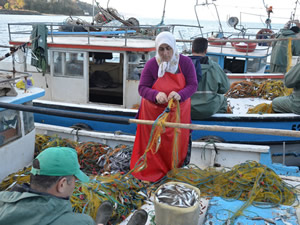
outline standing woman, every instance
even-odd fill
[[[139,93],[142,97],[138,115],[138,119],[147,120],[156,120],[159,115],[163,112],[172,98],[180,102],[180,119],[181,123],[191,123],[191,102],[190,98],[197,89],[198,84],[196,76],[195,68],[190,58],[179,54],[176,45],[176,41],[173,35],[169,32],[161,32],[156,38],[155,42],[156,48],[156,56],[147,62],[142,72],[139,87]],[[172,169],[172,144],[174,141],[174,128],[166,128],[164,133],[162,133],[159,148],[155,155],[150,150],[147,154],[147,167],[139,172],[134,172],[133,175],[139,179],[154,182],[165,176],[168,171]],[[151,130],[151,126],[147,125],[137,125],[136,136],[131,159],[130,168],[133,169],[139,159],[145,152],[149,139]],[[187,155],[190,130],[181,128],[178,137],[179,142],[178,151],[178,163],[177,167],[181,167],[183,164]],[[171,109],[170,116],[175,115],[177,109]]]

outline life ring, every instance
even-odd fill
[[[275,38],[275,34],[271,29],[265,28],[266,29],[262,29],[258,31],[256,35],[256,39],[270,39]],[[273,43],[270,42],[268,43],[258,43],[259,46],[269,46]]]

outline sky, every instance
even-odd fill
[[[273,6],[273,13],[271,13],[271,17],[272,23],[285,23],[291,15],[298,1],[294,0],[215,0],[213,3],[217,5],[220,19],[226,21],[230,16],[234,16],[248,22],[256,20],[265,21],[267,15],[265,6]],[[109,7],[115,8],[120,14],[125,16],[125,18],[133,17],[140,18],[155,18],[160,19],[162,17],[165,0],[96,0],[103,8],[107,8],[107,3],[109,3]],[[167,0],[166,3],[165,14],[165,18],[172,19],[196,19],[194,7],[197,2],[200,5],[196,7],[199,19],[215,20],[216,19],[214,6],[209,7],[205,6],[199,6],[204,2],[213,2],[210,0]],[[295,18],[300,20],[300,6],[298,3]],[[92,4],[94,0],[80,0]],[[213,13],[208,9],[213,8]]]

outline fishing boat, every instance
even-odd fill
[[[16,70],[23,70],[32,72],[36,85],[45,88],[46,92],[42,100],[34,100],[33,106],[21,107],[25,111],[31,111],[35,113],[37,134],[57,135],[81,142],[86,141],[94,141],[104,143],[113,147],[119,144],[133,145],[136,123],[132,123],[137,112],[137,105],[140,101],[137,90],[140,74],[145,62],[153,56],[155,49],[153,37],[142,38],[138,36],[123,34],[109,34],[105,37],[92,35],[65,36],[61,35],[52,36],[50,31],[48,39],[49,65],[49,72],[43,74],[27,63],[24,52],[18,52],[24,63],[15,65]],[[245,163],[249,160],[259,162],[273,170],[287,183],[294,186],[299,184],[298,148],[290,151],[289,146],[297,147],[299,138],[276,135],[262,135],[263,129],[270,134],[268,128],[275,128],[275,132],[299,130],[300,116],[292,114],[217,114],[208,119],[199,121],[193,119],[192,124],[200,127],[206,125],[203,129],[193,131],[192,155],[191,162],[202,168],[214,166],[222,169],[231,168],[238,164]],[[263,205],[250,206],[244,214],[235,221],[228,221],[229,217],[226,213],[236,212],[239,208],[243,206],[244,202],[234,199],[229,202],[219,197],[201,198],[201,213],[198,224],[242,224],[299,224],[299,209],[296,205],[287,206],[279,205],[275,208],[270,207],[266,208],[256,207]],[[283,74],[266,74],[258,72],[247,74],[244,66],[241,72],[228,74],[232,82],[240,80],[252,80],[283,79]],[[237,132],[226,132],[214,128],[221,125],[245,128],[258,128],[256,133],[241,133],[242,129],[237,129]],[[11,37],[10,44],[18,46],[29,41],[29,33],[21,32],[19,37]],[[246,56],[250,59],[258,50],[257,46],[253,52],[243,52],[230,50],[239,56]],[[142,206],[150,215],[154,209],[153,202]],[[241,100],[246,105],[254,105],[259,102],[252,98]],[[49,30],[53,31],[60,25],[48,24]],[[218,48],[218,58],[224,56],[224,49]],[[195,140],[209,136],[210,143]],[[6,68],[14,69],[10,63],[6,63]],[[147,27],[147,29],[161,29],[161,27]],[[293,160],[289,161],[287,156],[293,156]],[[151,215],[146,224],[151,224]],[[31,29],[31,24],[23,25]],[[12,24],[9,26],[20,26],[20,24]],[[126,224],[128,217],[121,224]],[[222,138],[225,143],[219,143]],[[235,47],[228,43],[228,47]],[[260,70],[264,67],[256,66]],[[211,49],[217,46],[210,45]],[[283,155],[276,156],[277,152]],[[268,51],[272,50],[267,46]],[[259,62],[261,58],[257,56]],[[244,65],[249,65],[248,61]]]
[[[35,130],[33,113],[3,108],[0,108],[0,147],[1,163],[2,167],[0,171],[0,181],[9,174],[18,171],[31,163],[34,155],[35,135]],[[0,80],[0,85],[1,93],[0,102],[15,105],[31,105],[33,100],[42,97],[45,93],[43,89],[35,87],[31,87],[27,89],[19,89],[12,83],[17,80],[29,77],[29,75],[20,75],[13,78],[8,78],[1,73]]]
[[[108,33],[104,35],[92,33],[94,29],[92,25],[85,25],[88,34],[56,35],[62,24],[46,23],[48,29],[47,48],[49,63],[44,72],[39,71],[29,63],[30,59],[26,56],[31,53],[31,48],[21,48],[14,54],[19,60],[0,62],[0,68],[8,68],[9,70],[28,71],[33,74],[33,78],[37,86],[45,89],[45,97],[34,101],[33,106],[39,108],[41,112],[35,111],[35,122],[52,125],[57,125],[113,133],[135,134],[137,125],[127,122],[135,117],[141,99],[137,92],[140,75],[144,65],[155,53],[154,36],[162,30],[169,30],[176,35],[185,36],[183,31],[188,30],[200,35],[206,36],[202,30],[203,26],[199,24],[195,26],[183,26],[178,24],[129,27],[110,26],[115,31],[123,31],[119,33]],[[219,41],[211,39],[207,54],[216,61],[227,73],[232,83],[239,80],[282,80],[285,75],[265,73],[267,66],[267,60],[272,50],[270,45],[259,45],[263,43],[268,43],[269,39],[252,39],[246,36],[245,29],[239,29],[236,36],[231,36],[221,40],[223,45],[213,45]],[[199,120],[192,120],[192,124],[210,126],[226,126],[284,130],[299,130],[300,124],[300,116],[293,114],[246,114],[246,110],[236,113],[238,108],[251,107],[263,102],[270,103],[270,100],[258,99],[251,97],[240,99],[229,99],[230,105],[234,106],[233,114],[216,114],[207,119]],[[192,140],[211,139],[228,143],[255,144],[270,144],[274,161],[282,161],[285,152],[287,165],[299,166],[298,137],[294,137],[275,135],[265,135],[253,133],[228,132],[217,130],[194,130],[192,134]],[[30,32],[35,24],[29,23],[8,24],[9,30],[10,44],[14,46],[30,46]],[[95,115],[107,117],[102,120],[93,121],[79,116],[68,118],[66,114],[79,112],[91,117]],[[179,49],[183,51],[191,47],[191,40],[178,37]],[[237,18],[229,18],[231,26],[237,27]],[[249,49],[248,43],[256,43],[255,48]],[[136,29],[148,32],[129,32]],[[219,36],[214,38],[221,38],[219,29]],[[18,64],[14,61],[23,62]]]
[[[34,101],[34,107],[62,110],[66,112],[81,112],[102,115],[109,115],[113,117],[130,119],[135,117],[140,99],[137,90],[141,71],[146,61],[155,55],[155,42],[148,35],[144,36],[128,34],[122,34],[117,36],[113,35],[107,36],[79,35],[70,37],[62,35],[51,35],[51,31],[55,30],[61,25],[57,24],[46,24],[50,32],[47,41],[48,45],[49,65],[44,75],[36,71],[36,68],[28,64],[24,52],[18,51],[22,64],[15,64],[15,70],[20,71],[28,71],[33,74],[33,78],[37,86],[45,89],[45,97]],[[193,124],[245,127],[268,128],[292,130],[298,130],[300,116],[293,114],[247,114],[217,114],[205,120],[192,120]],[[232,133],[226,132],[198,130],[192,133],[192,139],[196,140],[208,136],[218,137],[225,142],[234,143],[267,143],[274,146],[274,154],[282,151],[283,141],[287,152],[292,159],[298,154],[293,148],[300,140],[296,137],[287,137],[271,135]],[[283,79],[283,74],[268,74],[260,73],[263,60],[257,48],[252,52],[239,52],[232,49],[225,49],[218,47],[217,51],[212,51],[216,46],[209,46],[210,57],[218,57],[223,60],[229,57],[229,53],[224,53],[228,50],[235,54],[236,58],[246,57],[248,61],[243,60],[243,66],[239,73],[229,73],[228,77],[233,81],[239,80],[252,80]],[[136,128],[135,124],[128,125],[117,121],[96,122],[75,118],[68,118],[35,113],[35,122],[57,125],[68,127],[75,125],[83,128],[107,132],[117,132],[135,134]],[[29,34],[23,30],[31,29],[32,24],[9,24],[10,36],[10,45],[21,46],[29,41]],[[147,30],[152,29],[154,34],[160,30],[176,30],[176,25],[171,26],[146,26]],[[251,59],[257,60],[251,65],[257,69],[250,73],[243,73],[246,67],[249,71]],[[252,98],[240,101],[253,106],[258,102]],[[4,62],[0,65],[13,70],[13,65],[9,62]],[[270,46],[256,46],[266,48],[266,52],[270,51]],[[283,156],[276,156],[280,161]],[[197,25],[190,28],[199,29]],[[268,54],[262,55],[265,59]]]

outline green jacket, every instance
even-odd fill
[[[227,100],[224,94],[229,90],[230,86],[229,80],[227,76],[218,64],[212,60],[208,60],[208,64],[201,64],[202,72],[202,79],[198,83],[198,87],[197,91],[191,98],[191,113],[192,119],[202,119],[207,118],[216,113],[225,113],[227,110]]]
[[[67,199],[59,198],[51,195],[45,194],[40,194],[28,192],[4,191],[0,193],[0,224],[7,225],[95,225],[94,220],[89,216],[85,214],[75,213],[72,210],[71,202]]]
[[[292,103],[291,108],[293,113],[300,114],[300,64],[296,64],[294,67],[285,74],[284,83],[285,81],[285,86],[289,88],[293,88],[293,92],[291,96],[293,100],[292,99]]]
[[[270,65],[270,72],[273,73],[286,73],[287,68],[288,56],[288,40],[284,40],[286,41],[275,41],[272,45],[272,49]],[[278,34],[276,37],[277,39],[284,38],[295,38],[296,34],[292,31],[288,29],[282,29]],[[293,40],[292,43],[292,55],[295,56],[299,56],[300,54],[300,41],[298,40]]]

